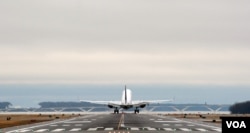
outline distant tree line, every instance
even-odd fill
[[[230,108],[229,109],[232,114],[250,114],[250,101],[245,101],[247,102],[235,103],[234,105],[230,106]]]
[[[73,107],[83,107],[98,106],[103,106],[103,105],[88,103],[90,102],[41,102],[40,104],[39,102],[40,108],[57,108],[68,107],[66,108]]]
[[[10,107],[11,106],[13,105],[9,102],[0,102],[0,109],[5,109]]]

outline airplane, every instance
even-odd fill
[[[150,104],[155,103],[161,103],[174,101],[172,99],[168,100],[158,100],[142,101],[132,101],[132,92],[129,88],[128,90],[125,84],[125,89],[123,90],[122,97],[121,101],[95,101],[79,100],[82,102],[87,102],[97,104],[101,104],[106,105],[110,108],[114,108],[114,114],[119,114],[119,109],[121,108],[126,110],[131,108],[135,108],[134,113],[139,113],[139,108],[143,108]]]

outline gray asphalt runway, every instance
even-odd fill
[[[160,132],[174,132],[178,133],[189,132],[202,133],[200,132],[212,133],[221,132],[221,127],[211,125],[197,121],[190,121],[178,119],[172,117],[155,115],[151,114],[139,114],[125,113],[123,114],[103,114],[95,115],[91,114],[71,119],[60,121],[56,121],[36,124],[36,125],[21,126],[17,128],[8,129],[5,133],[15,133],[17,132],[22,133],[37,132],[35,133],[54,132],[71,132],[75,133],[82,132],[97,133],[101,132],[108,133],[123,133],[146,132],[151,133]]]

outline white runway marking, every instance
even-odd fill
[[[169,128],[162,128],[166,131],[175,131],[175,129]]]
[[[90,128],[86,131],[96,131],[98,129],[96,128]]]
[[[154,119],[149,119],[152,120],[156,120]]]
[[[205,129],[199,128],[196,128],[196,130],[204,132],[208,130]]]
[[[222,132],[222,130],[218,128],[216,129],[211,129],[218,132]]]
[[[28,129],[23,129],[25,130],[21,130],[17,132],[23,132],[21,133],[26,132],[31,131]]]
[[[121,127],[125,127],[124,123],[123,123],[119,126]]]
[[[163,126],[169,126],[169,124],[163,124]]]
[[[50,131],[52,132],[58,132],[66,130],[64,129],[56,129],[54,130]]]
[[[191,129],[185,128],[180,128],[180,130],[185,131],[193,131]]]
[[[132,127],[131,130],[135,130],[138,131],[139,129],[140,128]]]
[[[151,131],[155,131],[156,129],[155,128],[147,127],[147,129]]]
[[[188,124],[190,125],[186,125],[192,127],[192,126],[196,126],[194,125]]]
[[[82,129],[80,128],[74,128],[69,131],[80,131]]]
[[[47,129],[41,129],[34,131],[35,132],[41,132],[50,131]]]
[[[106,128],[103,130],[108,131],[114,130],[114,128]]]
[[[71,125],[65,124],[63,125],[62,126],[66,127]]]

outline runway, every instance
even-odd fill
[[[97,133],[101,132],[106,133],[123,133],[146,132],[151,133],[160,132],[175,132],[180,133],[185,132],[189,132],[202,133],[200,132],[212,133],[221,132],[221,127],[199,122],[200,121],[191,121],[183,120],[172,117],[153,114],[139,114],[126,113],[122,114],[90,114],[70,119],[59,121],[54,121],[32,125],[21,126],[16,128],[8,129],[5,133],[27,133],[34,132],[38,133],[53,132],[68,132],[75,133],[82,132]]]

